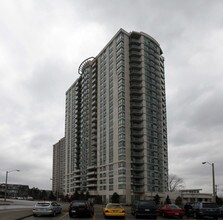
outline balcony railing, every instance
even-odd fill
[[[132,142],[143,143],[144,141],[144,139],[142,138],[132,138]]]
[[[135,193],[144,193],[144,189],[142,188],[134,188],[133,191]]]
[[[142,145],[132,145],[132,149],[136,151],[140,151],[144,150],[144,146]]]
[[[131,119],[132,121],[136,121],[140,122],[143,121],[143,118],[139,116],[140,117],[134,116],[132,116]]]
[[[145,162],[141,159],[134,159],[131,161],[135,164],[143,164]]]
[[[134,157],[141,158],[139,157],[144,157],[144,153],[142,152],[132,152],[132,156]],[[143,149],[143,148],[142,147],[142,149]]]
[[[143,186],[144,184],[144,182],[142,181],[136,181],[132,182],[132,185],[137,186]]]
[[[144,177],[144,175],[142,174],[134,174],[133,173],[132,178],[137,179],[143,179]]]

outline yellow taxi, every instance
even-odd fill
[[[108,203],[104,209],[103,207],[103,211],[104,217],[121,217],[125,218],[125,209],[120,205],[122,204],[116,203]]]

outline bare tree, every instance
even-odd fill
[[[184,188],[185,187],[183,178],[181,178],[174,174],[170,174],[169,177],[168,183],[168,187],[170,192],[176,191]]]

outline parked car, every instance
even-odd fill
[[[223,217],[223,206],[219,207],[220,211],[220,216]]]
[[[132,206],[131,208],[131,212],[136,218],[141,217],[146,217],[154,219],[158,218],[157,217],[157,210],[156,212],[157,207],[156,203],[154,201],[150,200],[137,200],[139,201],[134,201]]]
[[[105,218],[108,217],[121,217],[125,218],[125,209],[120,205],[122,204],[116,203],[108,203],[105,207],[104,209],[103,207],[103,214]]]
[[[48,215],[56,216],[56,214],[60,214],[62,211],[62,207],[57,202],[53,202],[49,201],[50,202],[44,201],[42,202],[40,202],[36,203],[34,207],[33,208],[33,216]]]
[[[200,219],[204,217],[211,217],[217,219],[220,215],[220,210],[217,204],[215,203],[201,202],[197,202],[199,203],[195,203],[193,207],[193,214],[194,218],[198,218]]]
[[[185,214],[184,210],[178,206],[174,204],[164,204],[164,205],[157,209],[157,211],[161,216],[166,217],[179,218],[183,218]]]
[[[69,208],[69,215],[70,217],[81,216],[85,216],[92,217],[94,213],[94,208],[92,203],[86,200],[75,200],[71,202]]]
[[[184,209],[186,217],[188,218],[193,216],[193,206],[189,203],[187,203],[184,205]]]

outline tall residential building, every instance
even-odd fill
[[[89,192],[90,195],[101,195],[104,201],[108,201],[114,192],[118,193],[122,202],[130,203],[135,199],[144,199],[167,190],[168,178],[167,128],[166,115],[165,81],[164,70],[164,60],[159,43],[150,36],[142,32],[130,32],[130,34],[121,28],[96,57],[89,58],[82,62],[78,70],[79,77],[66,92],[66,114],[65,131],[66,145],[65,194],[71,194],[77,191]]]
[[[64,187],[65,169],[65,137],[61,139],[57,142],[57,143],[53,145],[53,164],[52,183],[52,189],[54,193],[57,197],[64,194]]]

